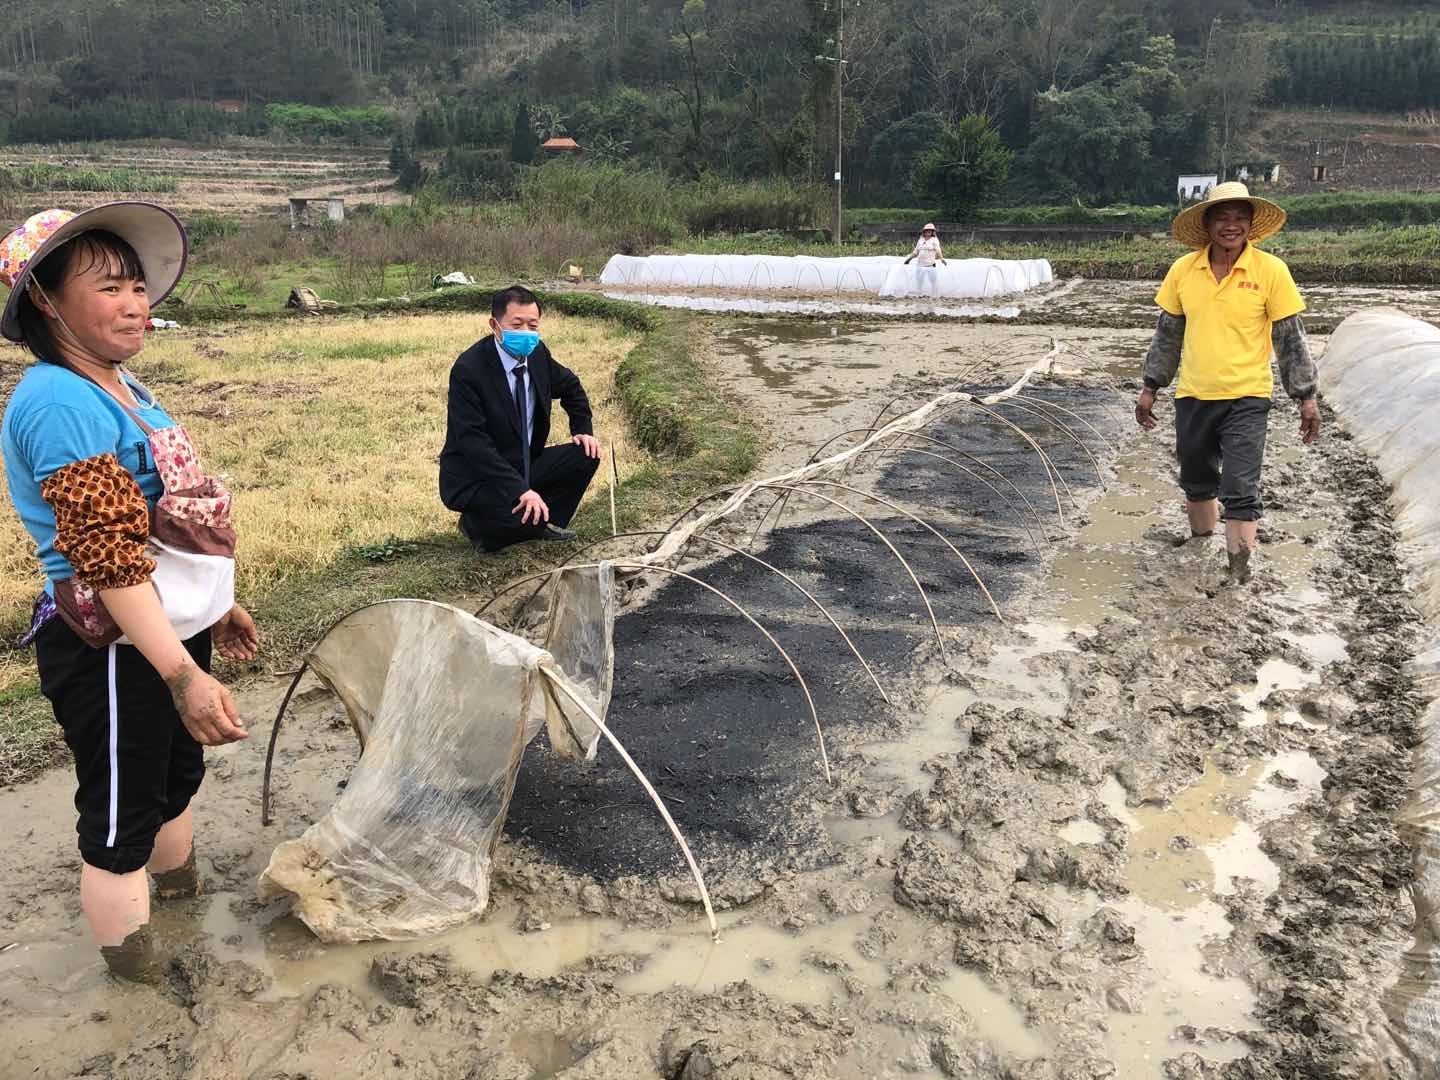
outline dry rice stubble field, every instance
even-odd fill
[[[274,324],[200,331],[156,332],[132,368],[191,434],[208,468],[223,477],[236,493],[239,596],[262,611],[283,606],[288,594],[332,579],[353,578],[355,561],[381,563],[421,546],[455,548],[459,561],[471,558],[459,542],[454,516],[438,502],[437,461],[444,434],[447,376],[455,356],[484,332],[483,316],[471,313]],[[640,336],[612,322],[548,314],[544,337],[558,359],[581,375],[590,395],[599,436],[616,449],[622,481],[648,467],[650,456],[633,443],[613,390],[615,369]],[[0,732],[0,784],[8,779],[12,757],[32,755],[47,739],[64,758],[42,700],[36,697],[33,653],[7,648],[0,651]],[[0,638],[9,646],[23,630],[42,581],[29,538],[8,506],[0,515]],[[20,348],[0,347],[0,395],[6,399],[28,360]],[[444,567],[432,559],[415,570],[443,592]],[[568,434],[568,422],[557,405],[554,440]],[[603,471],[586,498],[606,498]],[[290,637],[305,630],[298,625],[283,628]]]

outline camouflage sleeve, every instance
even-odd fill
[[[1162,311],[1158,319],[1156,329],[1144,361],[1143,380],[1146,387],[1157,389],[1169,385],[1174,378],[1179,367],[1186,324],[1185,315],[1178,316]]]
[[[1305,400],[1315,397],[1317,385],[1317,371],[1308,346],[1301,318],[1298,314],[1275,322],[1272,328],[1272,343],[1277,359],[1283,385],[1289,397],[1298,400]]]

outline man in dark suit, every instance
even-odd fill
[[[576,534],[567,528],[600,461],[600,442],[593,436],[591,408],[579,377],[553,359],[539,337],[541,306],[534,293],[517,285],[494,294],[489,325],[492,332],[460,355],[450,373],[446,439],[440,458],[440,495],[446,507],[461,514],[460,527],[478,551],[490,553],[525,540],[573,540]],[[571,442],[547,447],[552,401],[558,399],[569,417]]]

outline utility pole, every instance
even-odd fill
[[[838,8],[837,61],[835,65],[836,79],[837,140],[836,151],[835,178],[836,202],[834,235],[837,246],[842,246],[844,241],[843,222],[843,100],[844,36],[844,14],[845,0],[837,0]]]
[[[838,246],[843,243],[843,69],[847,62],[844,58],[844,10],[846,0],[836,0],[838,9],[838,21],[837,36],[832,43],[836,45],[836,56],[816,55],[815,60],[822,62],[829,62],[835,65],[836,122],[837,145],[836,144],[834,179],[836,195],[833,239]]]

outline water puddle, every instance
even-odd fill
[[[1058,833],[1061,839],[1079,846],[1100,844],[1105,840],[1106,836],[1105,830],[1099,825],[1087,820],[1079,819],[1068,823],[1061,828]]]
[[[956,971],[938,985],[937,993],[951,1001],[961,1004],[983,1037],[1002,1052],[1020,1059],[1029,1059],[1040,1055],[1046,1048],[1041,1038],[1026,1026],[1022,1016],[1006,997],[989,986],[976,973],[965,971]]]
[[[873,844],[879,844],[881,851],[890,847],[898,847],[910,833],[900,826],[897,811],[880,816],[851,817],[847,816],[833,816],[823,819],[828,834],[833,842],[857,849],[863,849]],[[941,839],[950,834],[939,832],[930,835]]]
[[[863,916],[834,921],[811,934],[797,935],[758,925],[741,926],[723,925],[719,945],[702,936],[676,940],[650,939],[649,957],[641,971],[617,980],[618,989],[631,994],[657,994],[678,986],[701,994],[717,992],[731,983],[745,981],[777,999],[797,1004],[822,1005],[847,996],[842,979],[853,967],[865,963],[849,942],[869,921]]]
[[[1310,517],[1301,519],[1287,520],[1285,524],[1286,529],[1303,541],[1321,532],[1330,525],[1329,519],[1321,517]]]
[[[286,914],[267,922],[237,916],[232,907],[238,896],[222,893],[215,896],[203,920],[203,930],[211,939],[211,948],[219,961],[242,960],[271,978],[272,986],[257,999],[280,999],[305,994],[327,983],[341,982],[362,992],[374,994],[369,979],[370,966],[377,955],[446,952],[462,967],[484,978],[503,969],[538,978],[548,978],[598,952],[625,931],[620,922],[588,918],[559,921],[543,932],[523,933],[513,927],[515,911],[493,907],[484,920],[418,941],[324,945],[297,918]],[[699,926],[681,930],[709,939]]]
[[[883,995],[896,1004],[924,1004],[942,1015],[957,1009],[970,1018],[980,1036],[1001,1052],[1020,1059],[1038,1056],[1046,1047],[1038,1034],[1027,1028],[1019,1010],[975,973],[957,970],[937,981],[923,980],[912,992],[893,973],[914,965],[933,964],[935,943],[927,940],[924,933],[893,926],[902,935],[887,948],[884,958],[865,957],[856,947],[856,940],[870,926],[871,915],[841,918],[796,935],[757,925],[729,925],[722,927],[722,942],[717,945],[701,938],[655,939],[649,959],[640,971],[617,980],[617,988],[628,994],[658,994],[679,986],[701,993],[712,993],[741,980],[779,999],[796,1004],[821,1005],[848,998],[847,981]]]
[[[1255,879],[1267,893],[1279,886],[1279,869],[1260,849],[1260,836],[1251,825],[1235,816],[1233,808],[1244,802],[1259,783],[1266,764],[1254,761],[1242,774],[1224,774],[1208,758],[1202,776],[1163,807],[1148,804],[1132,809],[1125,805],[1123,788],[1117,783],[1104,785],[1100,794],[1108,810],[1131,828],[1127,884],[1136,898],[1162,910],[1181,911],[1201,905],[1207,898],[1234,892],[1234,878]]]
[[[1239,726],[1246,728],[1262,726],[1270,720],[1270,710],[1263,704],[1274,691],[1301,690],[1316,683],[1319,678],[1315,672],[1307,671],[1288,661],[1277,659],[1272,659],[1264,662],[1257,671],[1255,686],[1238,694],[1236,699],[1244,714]]]
[[[972,683],[983,691],[983,699],[1001,711],[1019,706],[1058,718],[1065,714],[1068,707],[1068,685],[1062,670],[1036,662],[1048,656],[1079,651],[1069,639],[1072,628],[1060,622],[1029,622],[1017,628],[1029,640],[1007,643],[997,647],[989,661],[970,676]]]
[[[959,722],[968,707],[980,698],[974,690],[956,685],[943,685],[937,691],[926,708],[919,712],[905,736],[862,746],[861,751],[875,762],[869,774],[877,780],[896,781],[914,788],[928,788],[933,778],[924,770],[925,763],[942,754],[959,752],[969,746],[968,733]]]
[[[1063,671],[1035,662],[1048,655],[1078,651],[1069,640],[1071,628],[1059,622],[1032,622],[1015,627],[1023,639],[1008,641],[996,647],[989,659],[966,674],[967,687],[943,683],[903,737],[865,745],[861,749],[874,763],[869,775],[878,780],[895,781],[928,788],[932,778],[923,766],[939,755],[963,751],[969,744],[963,717],[968,707],[980,699],[1003,712],[1020,706],[1057,718],[1067,711],[1068,687]]]
[[[1349,657],[1348,644],[1345,638],[1331,632],[1320,632],[1304,634],[1287,631],[1282,631],[1279,636],[1297,645],[1317,667],[1346,661]]]
[[[1223,908],[1210,899],[1192,908],[1182,916],[1159,910],[1133,898],[1112,906],[1135,931],[1135,940],[1151,968],[1151,980],[1145,988],[1144,1006],[1140,1012],[1113,1011],[1107,1019],[1107,1054],[1117,1067],[1116,1077],[1140,1079],[1165,1077],[1161,1062],[1189,1050],[1212,1062],[1222,1063],[1246,1057],[1248,1046],[1239,1038],[1187,1041],[1176,1036],[1182,1025],[1233,1033],[1258,1028],[1254,1015],[1255,995],[1244,979],[1207,971],[1206,945],[1226,939],[1232,931]]]
[[[559,1074],[583,1058],[584,1053],[566,1038],[553,1032],[537,1029],[527,1029],[517,1032],[511,1039],[509,1048],[511,1052],[531,1066],[530,1080],[546,1080]]]
[[[1057,556],[1051,566],[1053,579],[1064,584],[1053,605],[1056,616],[1077,626],[1097,626],[1116,611],[1115,599],[1135,582],[1140,570],[1140,559],[1132,550],[1102,549],[1070,550]]]
[[[1252,881],[1264,896],[1279,888],[1279,870],[1260,848],[1261,838],[1254,825],[1282,818],[1319,793],[1326,774],[1310,754],[1294,750],[1254,764],[1240,774],[1224,774],[1208,759],[1202,777],[1164,806],[1127,807],[1125,790],[1109,776],[1099,793],[1108,810],[1131,830],[1126,880],[1132,895],[1114,906],[1134,930],[1151,972],[1142,1011],[1119,1010],[1109,1021],[1108,1050],[1122,1076],[1160,1076],[1160,1061],[1188,1049],[1214,1062],[1236,1060],[1248,1053],[1244,1042],[1222,1034],[1255,1028],[1255,996],[1248,983],[1210,961],[1210,947],[1224,942],[1232,931],[1225,910],[1216,899],[1233,893],[1240,879]],[[1184,1024],[1212,1037],[1192,1043],[1178,1041],[1174,1034]]]
[[[377,956],[446,952],[456,964],[483,979],[502,969],[544,979],[583,965],[593,956],[623,954],[641,959],[641,968],[616,980],[617,989],[628,994],[662,994],[677,986],[708,994],[740,980],[781,1001],[818,1007],[866,991],[923,1013],[968,1016],[980,1036],[1002,1053],[1018,1058],[1035,1057],[1046,1050],[1042,1033],[1029,1029],[1018,1009],[977,975],[957,969],[935,976],[945,950],[935,928],[889,917],[889,910],[837,918],[796,934],[754,922],[744,913],[721,913],[721,941],[715,944],[698,921],[659,931],[630,928],[615,920],[583,917],[559,920],[538,933],[516,930],[516,910],[499,902],[483,920],[420,941],[324,946],[293,916],[257,917],[248,913],[249,901],[231,892],[210,897],[200,929],[219,962],[242,961],[268,976],[272,984],[254,1000],[279,1000],[308,994],[327,983],[345,984],[370,1002],[382,1000],[368,973]],[[552,1032],[520,1032],[514,1052],[548,1075],[574,1062],[572,1044]],[[87,940],[77,934],[73,956],[59,966],[74,967],[72,977],[93,980],[97,959]],[[862,952],[858,944],[881,919],[886,924],[883,950]],[[854,822],[857,827],[877,825],[878,818]]]
[[[1286,816],[1308,801],[1323,794],[1322,784],[1327,774],[1310,753],[1303,751],[1290,751],[1277,755],[1266,764],[1246,802],[1247,815],[1258,824]]]
[[[1140,1012],[1120,1011],[1111,1019],[1108,1048],[1122,1076],[1160,1076],[1160,1061],[1188,1049],[1214,1062],[1234,1061],[1248,1052],[1239,1039],[1215,1037],[1192,1043],[1178,1041],[1174,1034],[1183,1024],[1201,1031],[1238,1032],[1255,1028],[1255,994],[1247,982],[1211,963],[1210,947],[1228,940],[1232,928],[1219,899],[1235,892],[1241,881],[1252,882],[1263,896],[1279,888],[1280,872],[1261,848],[1261,836],[1248,817],[1259,823],[1285,815],[1317,791],[1324,774],[1309,755],[1296,752],[1253,764],[1239,774],[1226,774],[1207,759],[1203,775],[1164,806],[1127,807],[1125,789],[1111,776],[1100,790],[1101,801],[1130,831],[1126,882],[1131,895],[1115,906],[1134,929],[1151,973]]]

